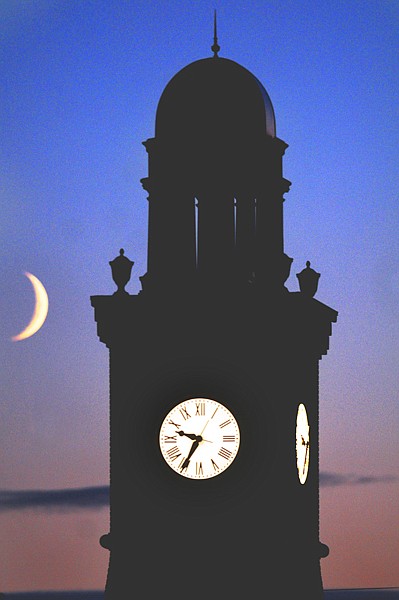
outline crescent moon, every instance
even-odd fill
[[[31,320],[24,330],[17,335],[11,338],[12,341],[19,341],[30,337],[36,333],[42,326],[47,316],[48,310],[48,296],[45,288],[38,278],[31,274],[32,273],[25,272],[25,274],[32,284],[35,295],[35,308]]]

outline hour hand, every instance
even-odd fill
[[[177,434],[181,436],[185,436],[189,438],[189,439],[196,440],[197,436],[196,434],[186,433],[184,431],[180,430],[181,431],[176,431]]]

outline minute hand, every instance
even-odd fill
[[[190,461],[190,459],[193,454],[198,447],[199,445],[199,441],[195,440],[192,445],[188,455],[181,467],[181,470],[188,468]]]

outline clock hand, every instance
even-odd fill
[[[202,437],[202,435],[209,422],[209,420],[208,420],[202,430],[200,434],[200,435],[193,434],[189,433],[185,433],[184,431],[180,430],[176,430],[176,433],[181,436],[185,436],[189,438],[190,439],[195,440],[199,442],[204,441],[210,441],[208,440],[204,440]]]
[[[213,443],[213,441],[204,439],[201,435],[191,434],[186,433],[181,430],[182,431],[177,431],[176,429],[176,433],[177,433],[181,436],[185,436],[193,440],[195,440],[199,442],[205,441],[206,442]]]
[[[210,419],[209,418],[202,430],[200,434],[200,437],[202,437],[202,435],[205,429],[209,423]]]
[[[309,441],[307,441],[305,445],[306,445],[306,450],[305,454],[303,470],[303,475],[305,472],[306,463],[307,459],[309,446]]]
[[[180,430],[181,431],[175,431],[181,436],[185,436],[189,438],[189,439],[196,440],[198,436],[196,434],[186,433],[184,431]]]
[[[199,445],[199,441],[197,440],[195,440],[192,445],[188,455],[184,462],[182,463],[181,470],[188,468],[190,461],[190,459],[193,454],[198,447]]]

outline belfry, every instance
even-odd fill
[[[167,85],[160,99],[156,115],[155,136],[144,143],[149,155],[149,177],[141,181],[149,194],[148,272],[143,280],[143,291],[168,286],[178,292],[191,287],[216,286],[220,289],[242,291],[256,278],[259,285],[275,286],[276,291],[287,276],[290,260],[283,255],[283,229],[282,212],[283,194],[288,191],[290,183],[282,175],[282,157],[287,145],[276,137],[273,106],[265,89],[255,76],[234,61],[218,57],[215,51],[214,57],[196,61],[181,70]]]
[[[110,350],[110,532],[101,538],[101,544],[111,552],[106,585],[106,600],[171,598],[175,600],[277,598],[323,599],[320,559],[328,554],[328,547],[319,541],[319,424],[318,363],[327,352],[332,325],[338,313],[315,298],[319,276],[308,263],[298,276],[300,291],[290,292],[285,285],[293,260],[284,253],[283,226],[283,201],[291,183],[283,177],[282,161],[287,144],[277,137],[273,105],[264,87],[254,75],[234,61],[221,57],[215,28],[213,56],[193,62],[177,73],[164,89],[157,108],[154,137],[144,142],[149,161],[148,176],[141,180],[148,195],[149,218],[147,272],[141,276],[142,292],[132,296],[125,290],[134,263],[122,252],[110,265],[117,290],[112,296],[91,296],[100,339]]]

